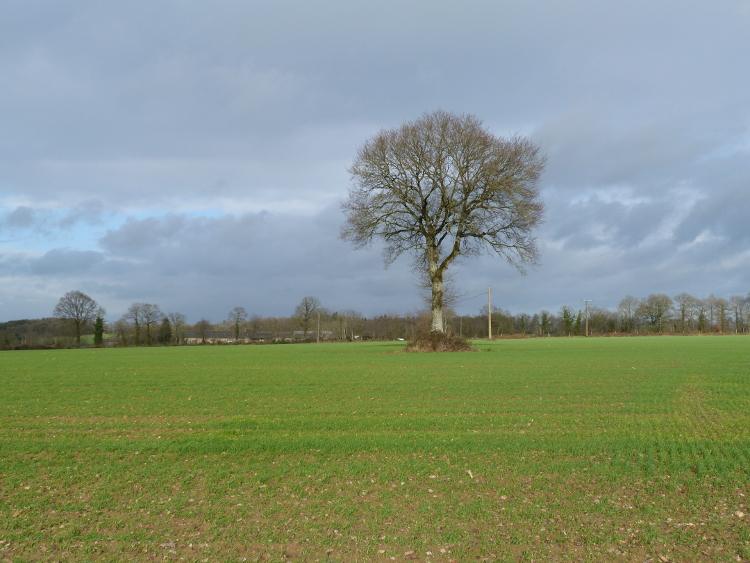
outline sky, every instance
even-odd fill
[[[0,6],[0,321],[47,317],[66,291],[83,290],[107,310],[107,321],[115,321],[135,302],[157,303],[163,312],[182,312],[191,323],[203,318],[219,323],[237,305],[260,316],[290,316],[303,296],[315,296],[331,311],[356,310],[367,316],[413,313],[424,306],[408,255],[385,269],[379,248],[357,249],[337,237],[344,218],[340,207],[352,182],[348,170],[360,146],[371,136],[437,109],[475,115],[495,136],[527,135],[549,159],[539,185],[547,216],[537,233],[542,263],[522,275],[500,257],[489,255],[463,260],[452,267],[458,314],[478,314],[492,286],[492,305],[518,313],[592,305],[614,310],[625,295],[748,295],[750,285],[750,0],[595,0],[463,0],[408,0],[144,1],[112,2],[4,0]]]

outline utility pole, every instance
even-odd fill
[[[488,337],[491,341],[492,337],[492,333],[491,312],[491,287],[488,286]]]
[[[588,337],[589,335],[588,323],[589,319],[589,302],[594,301],[592,300],[583,300],[586,304],[586,313],[585,332],[585,336]]]

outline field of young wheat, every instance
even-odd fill
[[[376,343],[17,351],[0,353],[0,561],[435,561],[750,561],[750,339],[742,336],[508,340],[476,343],[479,353],[401,354],[403,343]]]

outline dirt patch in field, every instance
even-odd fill
[[[413,341],[408,342],[404,350],[406,352],[455,352],[476,351],[468,340],[456,335],[433,331],[418,334]]]

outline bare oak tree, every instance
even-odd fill
[[[231,325],[235,337],[235,341],[239,341],[240,337],[240,334],[245,323],[247,321],[248,315],[246,311],[243,307],[235,307],[229,314],[227,321],[227,323]]]
[[[621,329],[625,332],[631,332],[636,326],[638,321],[640,301],[631,295],[628,295],[621,300],[618,306],[618,317],[619,315]]]
[[[113,327],[114,331],[119,337],[120,345],[127,346],[127,339],[133,328],[130,322],[124,317],[114,323]]]
[[[747,297],[734,295],[730,297],[729,302],[734,316],[735,328],[735,333],[740,333],[745,331],[745,326],[749,302]]]
[[[672,311],[674,304],[673,300],[665,294],[651,294],[641,301],[638,310],[640,315],[647,318],[653,330],[658,330],[661,334],[664,321],[668,319],[669,313]]]
[[[384,260],[387,267],[404,252],[413,253],[415,270],[426,273],[430,284],[431,330],[443,332],[444,278],[447,268],[460,255],[478,255],[483,248],[504,257],[522,273],[524,265],[538,263],[539,252],[532,232],[543,220],[544,207],[539,197],[538,182],[546,160],[535,145],[524,137],[499,138],[486,131],[475,116],[457,115],[439,110],[394,129],[381,131],[362,146],[349,170],[353,180],[347,200],[341,204],[346,217],[340,236],[361,248],[369,245],[376,239],[385,242]]]
[[[729,302],[723,298],[715,298],[714,307],[716,318],[716,328],[722,333],[727,332],[730,320],[729,311]]]
[[[96,301],[81,291],[72,291],[65,294],[58,302],[53,311],[53,316],[61,319],[73,327],[75,334],[77,346],[80,347],[82,330],[98,316],[103,317],[105,313],[104,309],[99,306]]]
[[[135,345],[138,346],[140,342],[140,330],[141,326],[145,326],[146,330],[146,341],[148,346],[151,346],[152,342],[151,328],[163,319],[163,314],[159,309],[158,305],[145,303],[134,303],[128,309],[124,317],[125,318],[132,321],[134,325],[135,337]]]
[[[208,319],[202,318],[194,325],[194,329],[201,337],[202,344],[205,344],[207,335],[208,332],[213,329],[213,326]]]
[[[258,314],[253,314],[250,318],[247,324],[249,330],[251,334],[251,338],[257,338],[260,331],[264,323],[264,319]]]
[[[176,343],[180,344],[182,341],[182,335],[184,328],[186,324],[186,316],[183,314],[175,312],[171,312],[167,315],[173,326],[173,336],[176,342]]]
[[[142,303],[133,303],[128,309],[124,316],[125,319],[133,322],[134,338],[134,342],[135,346],[139,346],[140,342],[140,328],[142,323],[143,317],[142,309],[143,305]]]
[[[304,332],[304,336],[305,340],[313,324],[314,316],[320,311],[321,303],[317,297],[307,296],[302,299],[295,309],[294,316],[296,323]]]
[[[141,306],[141,312],[143,325],[146,327],[146,333],[147,345],[151,347],[153,339],[151,331],[152,327],[153,327],[160,322],[164,315],[156,304],[142,303]]]
[[[696,311],[698,299],[684,292],[674,297],[674,299],[676,312],[679,317],[679,328],[684,333],[689,331],[692,329],[694,313]]]

